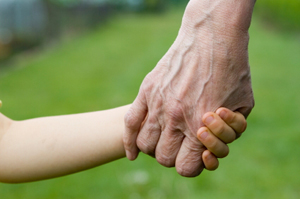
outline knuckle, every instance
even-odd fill
[[[170,158],[172,157],[161,154],[156,154],[156,158],[157,162],[166,167],[174,167],[175,165],[175,158]]]
[[[134,141],[133,143],[131,139],[128,138],[130,137],[124,136],[123,138],[123,142],[125,149],[129,150],[131,147],[132,146],[134,145]]]
[[[139,138],[137,141],[137,145],[140,150],[144,153],[150,155],[154,154],[155,150],[155,143],[154,145],[143,138]]]
[[[147,120],[147,122],[140,131],[137,138],[137,145],[140,150],[144,153],[150,155],[154,155],[155,153],[156,146],[158,142],[161,132],[159,124],[157,122],[153,124],[153,122],[151,125],[150,116]],[[157,120],[152,120],[152,122],[156,121]],[[150,120],[150,124],[149,122]]]
[[[145,76],[145,77],[140,88],[140,91],[142,91],[146,93],[147,93],[152,90],[155,86],[156,85],[154,81],[155,77],[155,73],[154,75],[153,71],[149,73]]]
[[[230,143],[234,141],[236,139],[236,135],[233,130],[230,130],[225,127],[227,126],[221,125],[217,125],[217,126],[214,132],[213,130],[212,132],[216,137],[220,139],[226,143]]]
[[[150,125],[149,130],[153,131],[161,129],[160,128],[159,123],[156,117],[155,117],[151,115],[148,116],[150,117],[148,117],[146,122],[147,122],[148,125]]]
[[[204,168],[203,165],[201,168],[195,169],[191,167],[188,166],[188,167],[184,165],[179,165],[181,166],[176,166],[177,173],[184,177],[195,177],[201,174]]]
[[[171,140],[170,141],[172,140],[173,143],[177,143],[178,141],[182,141],[182,140],[184,136],[185,135],[181,132],[183,132],[182,128],[183,130],[182,124],[172,121],[173,122],[171,122],[167,125],[165,129],[162,133],[165,134],[169,133],[168,134],[169,136],[167,137]],[[174,145],[169,145],[168,148],[170,148]]]
[[[234,124],[237,118],[236,119],[237,115],[238,114],[230,114],[228,118],[227,119],[228,123],[230,124]]]
[[[129,109],[127,113],[125,114],[124,121],[126,127],[130,129],[135,129],[139,128],[137,126],[137,117],[134,112],[133,109]]]
[[[207,148],[213,149],[217,148],[217,146],[218,142],[214,139],[208,138],[207,141],[207,145],[206,143]]]
[[[220,137],[226,133],[226,131],[225,133],[226,129],[224,125],[216,125],[216,127],[214,128],[217,128],[213,131],[213,135],[214,134],[218,137]]]
[[[187,177],[193,177],[197,176],[202,172],[204,168],[204,164],[202,158],[202,153],[204,152],[205,148],[202,146],[195,146],[187,145],[188,149],[186,154],[181,154],[176,160],[176,169],[178,173],[182,176]]]
[[[182,106],[178,106],[174,105],[176,106],[171,107],[169,111],[168,112],[169,115],[171,119],[175,120],[176,121],[181,121],[183,118],[183,111],[181,107]]]

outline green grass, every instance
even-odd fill
[[[197,178],[184,178],[178,175],[175,170],[162,167],[152,158],[142,155],[134,163],[124,159],[90,170],[69,176],[38,182],[16,185],[0,184],[0,199],[17,198],[28,199],[39,198],[48,199],[85,198],[138,198],[161,199],[228,198],[262,198],[267,199],[298,198],[300,194],[299,184],[300,124],[299,120],[300,104],[300,66],[300,39],[292,35],[265,30],[255,17],[251,29],[250,58],[256,106],[249,118],[249,127],[245,134],[236,142],[231,145],[231,154],[220,162],[220,168],[214,172],[205,172]],[[183,10],[177,10],[164,15],[137,15],[119,16],[106,25],[73,40],[66,41],[61,45],[50,48],[27,59],[26,56],[21,57],[13,66],[0,70],[0,99],[5,103],[1,111],[14,119],[24,119],[41,116],[84,112],[110,108],[130,103],[135,97],[142,79],[155,65],[171,45],[177,34]]]

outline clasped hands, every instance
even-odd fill
[[[155,67],[145,78],[140,88],[139,93],[125,117],[126,131],[124,135],[124,144],[127,156],[130,160],[134,160],[140,151],[156,158],[159,163],[167,167],[175,166],[179,175],[190,177],[199,175],[204,168],[213,169],[217,168],[216,159],[224,157],[229,153],[227,144],[235,140],[245,130],[246,118],[254,105],[248,57],[248,43],[249,39],[248,32],[237,29],[230,29],[230,34],[224,34],[225,25],[221,26],[211,20],[199,17],[201,20],[195,21],[190,15],[194,8],[190,4],[187,8],[178,36],[172,46]],[[218,107],[227,107],[221,109]]]

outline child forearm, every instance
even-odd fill
[[[13,121],[9,127],[0,136],[0,181],[13,183],[31,181],[51,178],[69,174],[91,168],[120,158],[125,157],[122,139],[124,128],[123,118],[130,105],[114,109],[96,112],[71,115],[50,117],[40,118],[22,121]]]

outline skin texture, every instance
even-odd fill
[[[124,116],[130,105],[112,109],[94,112],[68,115],[47,117],[38,118],[20,121],[11,120],[0,113],[0,182],[13,183],[17,183],[34,181],[52,178],[70,174],[88,169],[125,157],[125,152],[122,139],[124,130]]]
[[[124,135],[124,144],[127,156],[131,161],[137,157],[139,150],[156,158],[159,163],[167,167],[176,166],[177,171],[180,175],[190,177],[199,175],[204,167],[202,159],[202,154],[205,148],[197,138],[197,130],[204,125],[201,119],[205,112],[214,112],[219,107],[226,107],[234,111],[240,111],[246,118],[254,106],[253,91],[252,93],[250,70],[248,59],[248,48],[249,36],[248,32],[255,0],[191,0],[186,9],[178,36],[172,46],[155,67],[145,78],[140,88],[139,93],[130,109],[125,116],[126,131]]]
[[[225,108],[219,108],[215,113],[209,112],[204,114],[202,120],[205,126],[200,128],[197,133],[197,137],[206,148],[207,150],[203,152],[202,157],[206,170],[214,170],[218,168],[219,163],[217,158],[222,158],[226,157],[229,153],[229,148],[227,144],[231,143],[243,133],[246,129],[247,123],[244,117],[241,113],[237,112],[233,113],[233,112]]]
[[[41,180],[57,177],[85,170],[91,168],[125,157],[125,152],[122,139],[124,130],[124,123],[123,118],[130,105],[112,109],[94,112],[69,115],[38,118],[21,121],[13,121],[0,113],[0,182],[13,183],[17,183]],[[227,117],[220,117],[215,113],[208,113],[204,115],[203,120],[208,116],[213,115],[216,119],[205,127],[201,128],[198,133],[200,135],[202,131],[206,131],[210,133],[206,138],[201,140],[207,149],[203,154],[203,160],[207,170],[215,170],[218,166],[218,158],[224,155],[218,152],[228,150],[227,143],[220,140],[227,140],[234,137],[235,132],[239,132],[245,127],[246,121],[244,117],[239,113],[233,113],[227,109],[223,109],[227,112]]]

